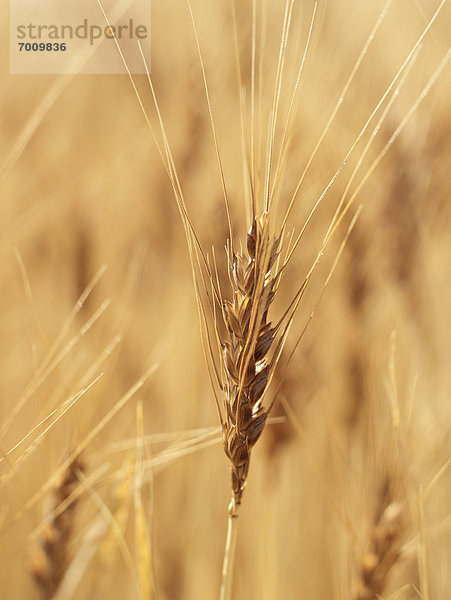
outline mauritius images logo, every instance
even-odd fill
[[[150,0],[72,0],[68,3],[57,0],[10,0],[10,66],[12,74],[124,74],[128,70],[134,74],[144,74],[150,67]]]

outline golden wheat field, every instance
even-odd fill
[[[119,75],[9,75],[7,7],[1,13],[0,178],[0,598],[7,600],[194,600],[448,600],[451,596],[451,202],[450,197],[451,137],[450,2],[435,0],[189,0],[153,0],[151,77]],[[227,523],[240,524],[226,553]]]

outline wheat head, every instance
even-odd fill
[[[38,537],[33,552],[32,563],[30,567],[30,572],[38,589],[42,600],[49,600],[53,598],[62,580],[68,565],[68,547],[73,527],[77,498],[71,498],[79,485],[79,473],[84,471],[84,467],[80,457],[76,457],[68,466],[64,472],[60,482],[53,492],[52,504],[49,521]]]
[[[382,508],[375,521],[371,535],[370,548],[360,561],[359,574],[353,597],[353,600],[377,600],[384,591],[389,573],[400,557],[399,544],[399,539],[401,531],[401,520],[402,508],[400,503],[392,502]]]
[[[276,360],[273,351],[278,332],[268,319],[268,312],[277,290],[279,279],[275,266],[280,249],[280,237],[270,235],[268,217],[265,212],[261,218],[254,218],[247,237],[247,252],[229,252],[229,267],[233,296],[232,301],[225,300],[222,305],[222,314],[225,326],[221,338],[222,356],[222,387],[225,419],[223,426],[225,452],[231,463],[232,498],[229,510],[233,516],[240,504],[249,468],[251,450],[263,431],[269,411],[263,404],[263,399],[269,384]]]

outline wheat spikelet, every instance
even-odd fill
[[[80,458],[76,457],[68,466],[64,473],[60,483],[53,493],[51,516],[50,520],[46,526],[41,532],[33,552],[32,563],[30,569],[31,574],[38,588],[42,599],[47,600],[53,598],[62,580],[68,564],[68,545],[72,531],[74,519],[74,513],[77,503],[77,498],[70,499],[79,484],[78,473],[84,470],[83,464]]]
[[[259,219],[254,219],[247,237],[247,253],[230,252],[229,258],[230,278],[233,290],[233,301],[224,301],[222,309],[226,332],[221,338],[223,371],[222,387],[225,418],[223,425],[225,452],[231,462],[232,488],[232,500],[229,509],[233,516],[240,504],[249,468],[251,450],[261,435],[269,412],[263,405],[263,398],[269,384],[275,360],[269,358],[279,328],[272,326],[268,319],[268,312],[278,286],[279,274],[272,272],[279,253],[279,238],[270,235],[268,218],[266,213]]]

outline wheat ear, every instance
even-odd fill
[[[64,472],[61,481],[53,493],[52,505],[49,522],[39,535],[33,554],[33,560],[30,568],[31,574],[39,590],[42,600],[49,600],[53,598],[62,580],[68,564],[68,546],[72,530],[77,499],[72,497],[79,483],[78,475],[83,469],[83,464],[80,458],[76,457],[68,466]]]
[[[265,408],[262,401],[270,383],[277,356],[279,327],[273,327],[268,318],[268,312],[278,287],[279,275],[275,267],[280,249],[279,238],[270,235],[268,218],[266,212],[259,218],[254,218],[247,237],[247,252],[235,253],[229,247],[229,268],[232,291],[232,301],[223,301],[221,308],[224,327],[216,327],[222,350],[221,364],[222,392],[224,413],[223,428],[224,450],[231,463],[231,480],[232,496],[229,508],[228,530],[222,577],[221,600],[230,599],[232,579],[234,549],[236,540],[238,513],[249,469],[251,450],[262,433],[271,407]]]
[[[358,578],[354,593],[353,600],[377,600],[384,591],[388,574],[397,561],[400,554],[398,545],[401,528],[401,505],[395,501],[382,508],[375,521],[371,535],[370,549],[362,558],[360,562]]]

